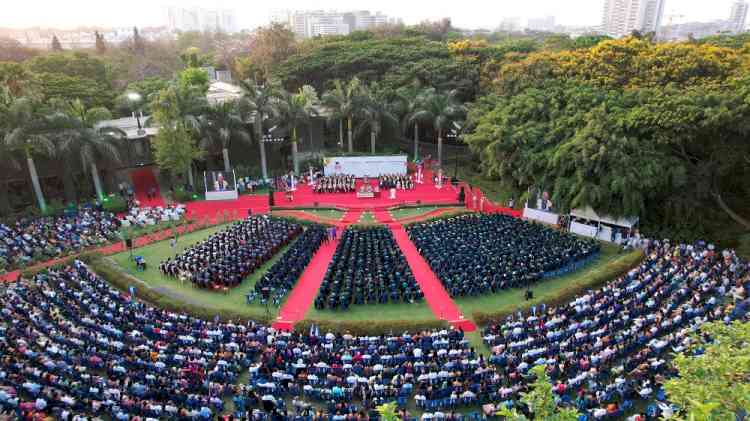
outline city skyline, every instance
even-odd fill
[[[219,0],[209,4],[193,0],[185,0],[178,2],[135,0],[126,3],[116,2],[103,6],[101,1],[87,0],[71,0],[64,3],[48,0],[31,0],[13,5],[13,13],[0,19],[0,27],[21,28],[37,26],[64,29],[70,29],[82,26],[117,27],[136,26],[166,26],[165,10],[169,6],[178,5],[185,8],[198,6],[210,9],[228,9],[236,12],[238,29],[251,29],[268,23],[274,9],[303,10],[315,9],[332,10],[365,10],[378,11],[409,24],[415,24],[423,20],[434,20],[450,16],[455,27],[495,29],[506,19],[521,18],[525,20],[553,16],[557,24],[571,26],[599,26],[602,22],[605,0],[573,0],[569,3],[555,0],[532,0],[507,2],[503,4],[490,4],[476,0],[458,3],[451,1],[426,1],[401,2],[385,0],[376,3],[358,0],[330,0],[311,6],[309,2],[298,0],[278,0],[269,5],[260,6],[237,0]],[[676,16],[675,22],[726,20],[734,0],[715,0],[709,4],[701,0],[665,0],[664,17]]]

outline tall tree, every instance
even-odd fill
[[[446,92],[441,92],[431,89],[424,94],[420,103],[419,109],[412,114],[410,118],[411,122],[423,122],[430,125],[436,133],[437,139],[438,165],[442,166],[443,135],[448,131],[454,129],[454,125],[464,119],[467,111],[465,106],[458,101],[456,91]]]
[[[254,78],[261,81],[268,81],[271,76],[272,69],[296,52],[297,46],[294,37],[294,33],[283,25],[274,23],[268,26],[256,29],[251,36],[249,51],[250,49],[249,61],[254,73]]]
[[[223,159],[225,172],[231,172],[231,166],[229,156],[229,148],[232,141],[238,141],[248,145],[252,142],[244,121],[241,115],[238,102],[234,101],[229,101],[223,103],[211,105],[206,110],[204,114],[199,117],[202,134],[201,148],[205,150],[209,150],[213,147],[217,146],[221,148]]]
[[[193,160],[201,158],[203,154],[196,142],[200,129],[199,117],[203,114],[207,106],[205,93],[198,87],[175,83],[163,91],[152,101],[153,119],[160,127],[159,135],[154,140],[153,144],[155,149],[157,163],[162,168],[169,170],[174,177],[181,171],[186,171],[190,185],[194,186],[192,166]],[[185,164],[182,168],[177,167],[178,164]]]
[[[251,121],[254,127],[256,140],[259,145],[259,149],[261,164],[261,170],[263,179],[267,179],[268,175],[267,160],[264,141],[263,124],[265,119],[274,117],[278,112],[278,107],[279,101],[282,96],[282,91],[279,85],[274,81],[270,81],[265,84],[258,84],[255,80],[247,79],[240,82],[240,86],[242,89],[242,97],[240,101],[240,109],[246,121]]]
[[[398,127],[398,119],[394,111],[392,104],[388,102],[386,97],[378,89],[377,84],[365,88],[362,95],[362,107],[360,108],[359,115],[361,122],[357,130],[359,131],[368,127],[370,131],[370,153],[374,155],[376,152],[376,142],[384,126]]]
[[[102,34],[97,31],[95,31],[95,48],[97,53],[101,55],[107,52],[107,47],[106,43]]]
[[[303,91],[295,94],[289,93],[285,93],[278,104],[279,108],[279,112],[277,117],[279,124],[286,128],[290,134],[293,160],[293,168],[295,173],[299,175],[298,138],[298,127],[309,123],[312,117],[317,114],[315,110],[311,105],[308,98]]]
[[[62,45],[61,44],[57,36],[53,35],[51,42],[51,47],[52,51],[59,52],[63,51]]]
[[[423,101],[424,94],[431,92],[422,87],[417,79],[411,83],[404,86],[398,89],[394,103],[397,108],[397,112],[401,117],[400,125],[402,133],[408,136],[408,132],[412,130],[413,136],[413,160],[419,160],[419,121],[413,118],[414,114],[420,110],[420,106]]]
[[[143,55],[145,52],[145,40],[141,36],[137,27],[133,27],[133,35],[132,39],[133,45],[132,43],[133,51],[138,55]]]
[[[99,174],[98,163],[116,163],[120,161],[118,143],[122,142],[125,136],[124,132],[118,128],[110,126],[101,126],[101,122],[111,119],[113,115],[104,107],[88,108],[80,101],[73,101],[62,110],[65,118],[59,119],[56,147],[58,156],[65,157],[67,163],[79,160],[84,172],[90,172],[97,197],[100,201],[106,196]],[[66,178],[72,178],[71,165],[66,165]]]
[[[39,180],[34,159],[35,156],[52,156],[54,152],[54,145],[48,136],[51,130],[40,111],[41,107],[35,100],[24,97],[16,97],[8,96],[1,109],[0,125],[3,129],[3,144],[6,149],[22,153],[26,160],[31,182],[39,208],[43,212],[47,212],[47,204]]]
[[[361,104],[362,84],[359,79],[355,77],[345,84],[340,80],[334,80],[333,89],[325,93],[322,98],[322,102],[324,106],[328,107],[331,112],[331,118],[339,119],[341,123],[340,128],[340,142],[343,142],[343,122],[345,121],[347,126],[348,142],[348,152],[353,153],[353,121],[354,117],[358,112]]]

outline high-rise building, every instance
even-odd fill
[[[605,0],[602,24],[602,31],[606,34],[615,37],[619,37],[626,36],[636,30],[644,33],[651,32],[658,32],[661,24],[666,0]]]
[[[346,35],[356,30],[363,30],[392,22],[387,16],[379,12],[373,13],[364,10],[340,12],[336,11],[313,10],[303,11],[277,11],[271,13],[271,22],[286,24],[294,32],[297,37],[305,38],[328,35]]]
[[[176,6],[169,6],[166,11],[167,23],[167,27],[173,31],[184,31],[233,32],[237,32],[237,24],[234,11],[222,9],[205,9],[197,7],[188,8]]]
[[[528,18],[526,28],[531,30],[538,31],[553,32],[555,29],[555,16],[545,16],[547,17]]]
[[[740,33],[746,31],[746,24],[748,12],[750,6],[747,1],[741,0],[737,0],[732,4],[729,21],[730,30],[736,33]]]

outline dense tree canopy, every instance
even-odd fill
[[[465,139],[472,149],[481,155],[483,165],[488,174],[510,182],[520,194],[531,187],[541,187],[549,191],[557,205],[563,209],[588,206],[612,215],[645,216],[657,211],[668,223],[686,219],[695,220],[705,206],[720,209],[745,229],[750,229],[747,219],[725,199],[747,194],[747,187],[737,181],[749,177],[750,144],[747,139],[750,119],[750,92],[744,63],[747,57],[743,50],[688,43],[656,44],[644,39],[628,38],[601,42],[589,49],[533,53],[525,59],[505,64],[495,79],[492,93],[473,104],[469,126],[474,130]]]

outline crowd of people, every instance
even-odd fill
[[[348,309],[352,304],[356,305],[380,303],[416,302],[422,299],[423,295],[402,252],[396,243],[390,230],[386,227],[373,227],[363,229],[349,228],[345,230],[322,282],[315,304],[317,309]]]
[[[159,268],[164,275],[190,281],[200,288],[220,288],[237,286],[249,275],[254,272],[270,259],[285,245],[302,233],[302,226],[284,219],[262,215],[260,216],[250,216],[244,220],[234,223],[229,227],[186,249],[177,256],[160,263]]]
[[[553,381],[556,398],[561,404],[574,406],[592,419],[620,419],[634,401],[650,401],[656,398],[660,402],[647,407],[653,420],[674,410],[664,400],[662,385],[667,377],[674,374],[668,360],[671,354],[685,350],[691,333],[706,321],[746,320],[749,307],[747,289],[750,285],[750,266],[729,250],[719,254],[702,242],[691,245],[655,241],[646,246],[647,257],[640,266],[596,291],[588,291],[564,305],[547,308],[543,306],[524,315],[510,316],[502,323],[491,326],[484,332],[484,340],[493,352],[489,359],[504,382],[499,391],[501,400],[511,399],[523,388],[530,368],[541,365]]]
[[[174,204],[170,205],[152,207],[136,205],[129,208],[127,213],[121,217],[122,226],[143,227],[169,221],[179,221],[184,217],[186,210],[185,204]]]
[[[329,232],[327,228],[318,224],[311,224],[274,264],[255,284],[253,297],[259,296],[263,299],[279,303],[288,293],[297,282],[315,254],[324,242],[329,239]],[[267,296],[263,298],[265,288]]]
[[[66,211],[65,215],[45,217],[22,217],[13,222],[0,223],[0,267],[20,266],[34,262],[52,259],[92,246],[101,245],[117,238],[120,222],[114,214],[97,209],[91,206],[87,206],[73,211]]]
[[[585,292],[562,305],[533,307],[486,328],[482,338],[491,350],[489,357],[475,351],[460,330],[448,329],[374,336],[355,336],[345,332],[282,332],[254,323],[209,322],[151,307],[109,286],[80,262],[36,275],[32,280],[7,285],[0,294],[0,411],[21,420],[48,416],[67,421],[78,415],[125,421],[140,419],[210,420],[227,411],[225,401],[233,402],[233,412],[224,419],[340,421],[374,419],[376,405],[396,401],[401,419],[415,420],[405,409],[413,402],[422,413],[422,419],[462,420],[461,408],[514,407],[528,414],[519,397],[529,390],[531,368],[541,365],[553,382],[553,394],[558,405],[575,407],[590,419],[621,419],[636,412],[651,420],[670,415],[674,410],[665,399],[662,383],[674,374],[669,362],[673,354],[687,349],[689,334],[708,321],[748,320],[750,266],[731,251],[718,252],[703,242],[690,245],[656,241],[645,244],[646,259],[636,268],[599,289]],[[314,238],[326,234],[325,228],[313,227],[304,232]],[[241,372],[250,372],[248,381],[239,381]],[[368,236],[362,231],[345,236]],[[365,256],[354,260],[366,265]]]
[[[33,280],[7,286],[0,297],[0,411],[16,419],[35,420],[49,416],[63,421],[101,418],[123,421],[153,419],[210,420],[224,409],[223,398],[233,395],[240,373],[254,361],[265,343],[265,328],[252,324],[213,323],[150,307],[114,289],[77,261],[74,265],[36,275]]]
[[[356,177],[352,175],[337,174],[337,175],[325,176],[316,178],[313,188],[313,192],[318,193],[349,193],[355,191],[356,183]]]
[[[536,224],[532,224],[513,217],[499,214],[466,214],[455,217],[411,225],[407,229],[409,236],[452,297],[473,296],[510,288],[525,288],[547,276],[560,274],[599,253],[599,244],[592,240],[585,240]]]
[[[394,188],[400,190],[411,190],[415,188],[414,182],[411,176],[405,175],[392,174],[390,175],[382,175],[378,177],[378,185],[381,190],[385,190]]]

